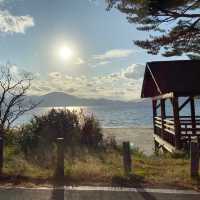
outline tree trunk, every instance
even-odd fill
[[[4,159],[3,156],[3,141],[4,133],[3,135],[4,132],[1,128],[0,130],[0,176],[2,173],[3,167],[3,163]]]

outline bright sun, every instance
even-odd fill
[[[73,52],[71,48],[70,50],[70,48],[66,46],[63,46],[59,48],[58,53],[59,58],[64,61],[68,60],[73,56]]]

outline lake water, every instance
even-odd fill
[[[149,101],[134,102],[136,103],[128,104],[120,104],[106,105],[96,106],[70,107],[66,107],[67,109],[80,111],[81,109],[87,114],[93,114],[100,122],[103,128],[151,128],[152,126],[152,112],[151,101],[147,100]],[[22,117],[17,121],[16,121],[15,125],[18,125],[26,123],[34,116],[32,115],[41,115],[49,111],[52,107],[39,107],[34,110],[28,113]],[[167,102],[166,110],[166,114],[168,115],[172,115],[171,102]],[[187,107],[182,110],[180,114],[183,115],[190,115],[190,106],[188,105]],[[196,102],[196,112],[199,116],[200,114],[200,100],[199,100],[197,101]],[[184,99],[180,101],[180,104],[183,103]],[[54,107],[60,109],[64,107]]]
[[[93,114],[100,122],[103,128],[120,128],[124,127],[129,128],[135,127],[133,128],[144,127],[152,127],[152,115],[151,104],[145,103],[147,104],[136,103],[132,105],[126,105],[98,106],[76,107],[65,107],[70,110],[75,110],[79,111],[81,108],[85,113],[89,114]],[[52,108],[50,107],[40,107],[26,114],[16,121],[15,125],[19,125],[27,123],[33,116],[34,115],[41,115],[47,112]],[[59,108],[63,108],[61,107],[56,107]]]

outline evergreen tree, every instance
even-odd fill
[[[107,0],[108,10],[114,7],[126,14],[129,22],[137,25],[137,29],[141,31],[146,31],[150,32],[150,36],[145,40],[140,40],[134,41],[136,45],[142,48],[147,50],[148,53],[156,55],[156,54],[161,53],[165,56],[172,56],[186,54],[200,54],[200,0]],[[151,33],[154,32],[154,35]]]

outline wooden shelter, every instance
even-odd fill
[[[196,115],[198,114],[197,106],[195,106],[197,100],[199,102],[200,90],[200,61],[182,60],[178,61],[171,61],[151,62],[147,63],[145,71],[144,78],[141,95],[142,98],[152,98],[153,111],[154,139],[156,152],[161,146],[165,150],[170,152],[174,152],[178,150],[188,150],[191,140],[195,140],[200,144],[200,116]],[[171,111],[167,113],[166,110],[171,106]],[[187,114],[184,114],[183,110],[186,109],[187,106]]]

